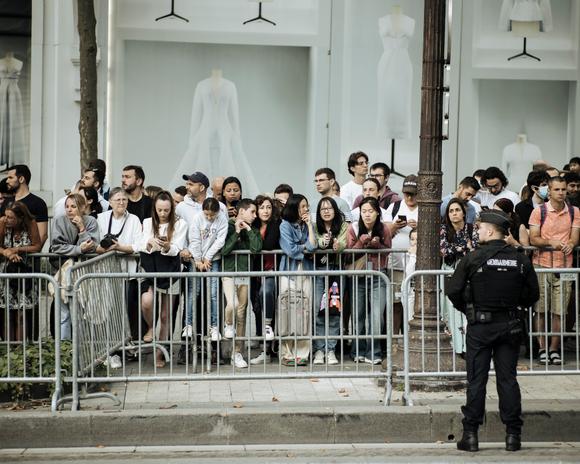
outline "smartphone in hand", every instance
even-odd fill
[[[405,215],[399,215],[398,217],[400,221],[405,222],[407,222],[407,216]]]

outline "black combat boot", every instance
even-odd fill
[[[506,440],[505,438],[506,448],[505,446],[506,451],[519,451],[521,448],[521,436],[518,434],[513,434],[510,433],[506,434]]]
[[[464,431],[462,439],[457,443],[457,449],[470,452],[475,452],[479,450],[478,441],[478,437],[477,432]]]

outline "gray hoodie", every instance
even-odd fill
[[[53,218],[51,230],[51,243],[50,250],[51,252],[67,256],[77,256],[82,254],[80,244],[89,239],[92,239],[96,247],[100,241],[98,224],[96,219],[90,216],[84,216],[83,219],[85,226],[85,232],[79,233],[77,228],[66,215]]]

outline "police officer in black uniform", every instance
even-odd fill
[[[493,357],[496,374],[501,419],[506,427],[506,451],[518,451],[521,447],[521,397],[516,375],[520,338],[523,334],[523,325],[519,318],[521,308],[527,308],[539,300],[539,288],[536,274],[527,256],[506,244],[505,238],[508,234],[510,219],[504,212],[494,210],[480,213],[481,224],[478,231],[480,247],[462,259],[446,286],[445,292],[455,307],[466,314],[468,322],[466,344],[466,363],[468,384],[466,404],[462,408],[463,416],[463,437],[457,444],[458,449],[466,451],[478,451],[478,428],[483,422],[485,411],[485,398],[490,362]]]

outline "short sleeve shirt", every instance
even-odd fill
[[[574,220],[572,225],[571,222],[570,213],[568,209],[570,206],[566,205],[562,211],[557,212],[553,207],[549,200],[546,204],[546,217],[543,225],[541,225],[541,208],[534,208],[530,216],[529,223],[531,228],[533,226],[541,227],[540,238],[547,240],[569,241],[571,234],[572,228],[580,228],[580,211],[574,206]],[[535,265],[539,265],[543,267],[549,267],[560,268],[572,266],[573,258],[572,254],[566,256],[560,251],[540,251],[535,253],[533,261]]]
[[[19,200],[18,200],[26,205],[30,212],[34,217],[37,223],[48,222],[48,209],[45,201],[41,198],[31,193],[29,194]]]

